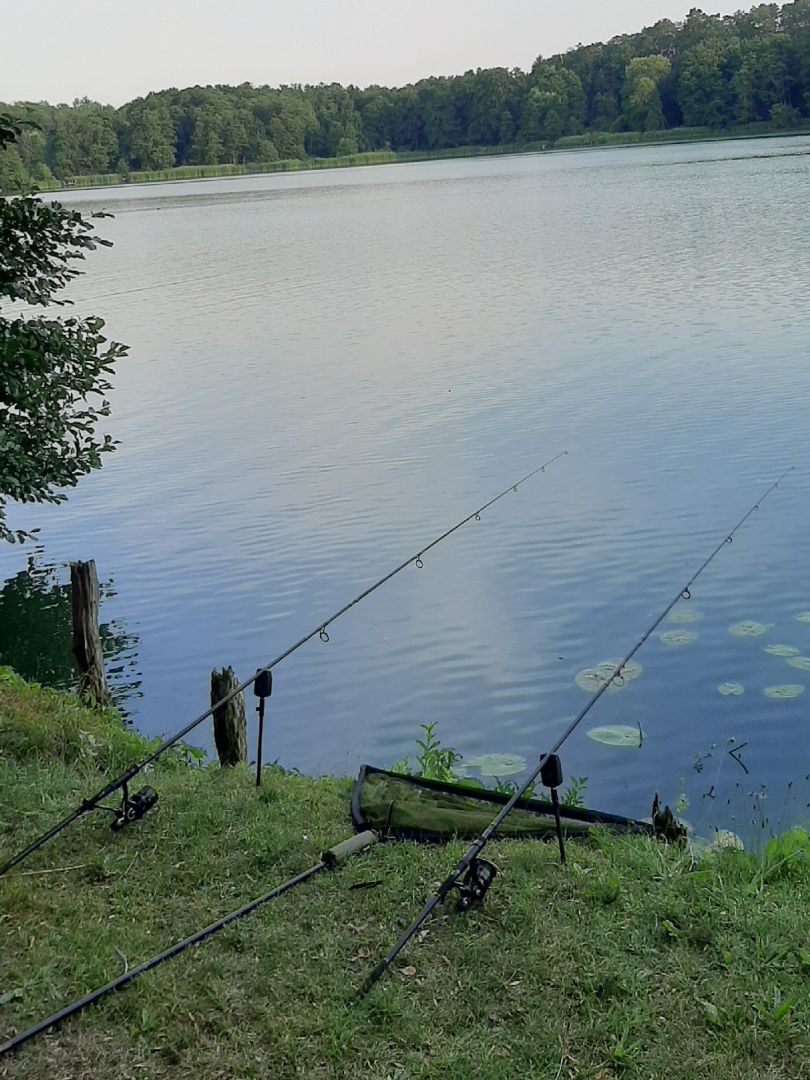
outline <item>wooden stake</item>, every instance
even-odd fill
[[[247,729],[245,701],[243,693],[238,693],[213,713],[213,720],[215,744],[221,765],[225,767],[247,762]],[[211,706],[229,694],[238,686],[238,678],[230,666],[221,670],[214,670],[211,674]]]
[[[95,562],[90,560],[86,562],[79,561],[71,563],[72,649],[79,676],[79,692],[81,697],[89,699],[99,707],[107,707],[112,701],[106,680],[99,626],[99,614],[100,592]]]

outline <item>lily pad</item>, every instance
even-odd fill
[[[704,614],[696,609],[688,608],[677,608],[670,613],[668,618],[670,622],[678,624],[688,624],[702,621]]]
[[[798,655],[800,651],[799,649],[791,646],[780,644],[770,644],[764,647],[764,651],[770,655],[781,657],[790,657]]]
[[[773,686],[764,689],[762,694],[771,699],[783,700],[795,698],[804,693],[805,689],[804,685],[794,684],[789,684],[785,685]]]
[[[681,630],[674,630],[663,633],[659,639],[662,644],[669,647],[677,647],[687,645],[693,643],[698,640],[699,634],[693,631]]]
[[[724,696],[739,696],[743,695],[745,691],[743,686],[736,682],[725,682],[718,687],[718,692]]]
[[[794,617],[795,620],[802,623],[810,623],[810,611],[805,611],[803,612],[797,613]]]
[[[810,671],[810,657],[802,656],[792,656],[787,659],[787,663],[794,668],[804,671]]]
[[[729,634],[736,637],[751,637],[764,635],[772,628],[774,624],[764,624],[751,620],[745,620],[735,624],[728,628]]]
[[[609,746],[623,748],[639,748],[642,744],[643,736],[639,728],[622,725],[595,727],[587,732],[587,736],[594,741]]]
[[[526,759],[518,755],[508,754],[489,754],[465,760],[464,765],[468,768],[475,768],[479,769],[482,777],[503,777],[520,773],[526,769],[527,765]]]
[[[595,667],[585,669],[576,676],[575,683],[581,689],[589,693],[595,693],[603,687],[611,678],[621,662],[620,659],[604,661]],[[620,689],[628,683],[639,677],[643,671],[642,665],[631,659],[622,668],[621,675],[616,677],[615,681],[611,682],[609,688],[610,692]]]

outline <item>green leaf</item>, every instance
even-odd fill
[[[790,1013],[798,1002],[798,997],[792,994],[774,1009],[772,1017],[774,1021],[778,1022],[788,1017]]]
[[[800,684],[787,684],[785,685],[771,686],[764,689],[763,693],[767,698],[775,700],[786,700],[795,698],[804,693],[805,687]]]
[[[527,760],[519,755],[501,754],[489,754],[464,760],[464,765],[468,768],[477,768],[483,777],[503,777],[521,773],[527,768]]]
[[[594,741],[611,747],[635,749],[641,747],[643,740],[643,735],[640,728],[622,725],[613,725],[611,726],[603,726],[590,729],[587,733],[588,738]]]
[[[705,1018],[710,1023],[716,1026],[720,1024],[720,1014],[716,1005],[709,1001],[705,1000],[701,1000],[700,1004],[702,1005]]]

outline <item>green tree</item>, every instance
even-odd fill
[[[17,150],[13,145],[0,148],[0,194],[11,194],[23,192],[28,188],[30,180],[29,175]]]
[[[670,60],[663,56],[650,56],[632,59],[627,66],[622,94],[624,119],[629,130],[642,131],[660,130],[665,124],[659,87],[668,76],[671,69]]]
[[[721,127],[734,118],[733,93],[730,81],[724,75],[724,61],[729,60],[729,53],[716,43],[700,43],[691,48],[682,58],[677,81],[678,100],[684,123],[688,126]]]
[[[0,306],[0,540],[23,540],[27,536],[6,526],[7,501],[61,503],[66,497],[62,489],[74,486],[81,476],[102,465],[102,455],[115,448],[110,435],[96,435],[97,420],[110,414],[106,396],[114,363],[127,349],[103,337],[104,322],[97,317],[59,320],[22,315],[6,318]],[[75,264],[99,244],[109,245],[95,235],[93,222],[55,203],[48,204],[30,195],[0,201],[0,303],[20,301],[37,307],[59,302],[54,295],[80,273]],[[0,117],[0,144],[8,147],[16,135],[8,117]]]
[[[302,159],[306,157],[306,139],[316,130],[317,121],[312,105],[302,95],[286,87],[275,99],[272,117],[269,122],[269,136],[282,159]]]
[[[175,164],[175,132],[170,110],[167,104],[146,100],[134,102],[127,106],[122,118],[125,132],[125,148],[129,166],[134,169],[155,170],[170,168]]]
[[[111,170],[116,163],[119,153],[118,139],[115,127],[115,111],[111,108],[83,99],[75,101],[73,107],[61,106],[56,111],[53,139],[53,171],[62,178],[89,173],[105,173]]]
[[[577,133],[582,130],[585,114],[585,100],[580,78],[575,72],[549,61],[536,64],[532,76],[531,86],[526,97],[520,129],[521,138],[525,141],[554,141],[564,135]]]
[[[502,136],[505,128],[510,134],[514,133],[514,114],[517,110],[517,97],[513,78],[506,68],[494,68],[492,69],[480,69],[474,73],[468,132],[469,141],[476,144],[487,145],[495,145],[504,140]]]

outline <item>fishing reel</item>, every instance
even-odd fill
[[[158,802],[158,794],[152,787],[146,786],[130,796],[126,785],[124,784],[122,804],[118,811],[108,807],[100,807],[111,811],[116,815],[110,826],[113,831],[119,831],[127,825],[143,818]]]
[[[456,910],[463,913],[473,906],[480,906],[483,902],[485,896],[498,872],[497,867],[490,860],[476,858],[470,865],[461,883],[456,886],[460,895],[456,905]]]

